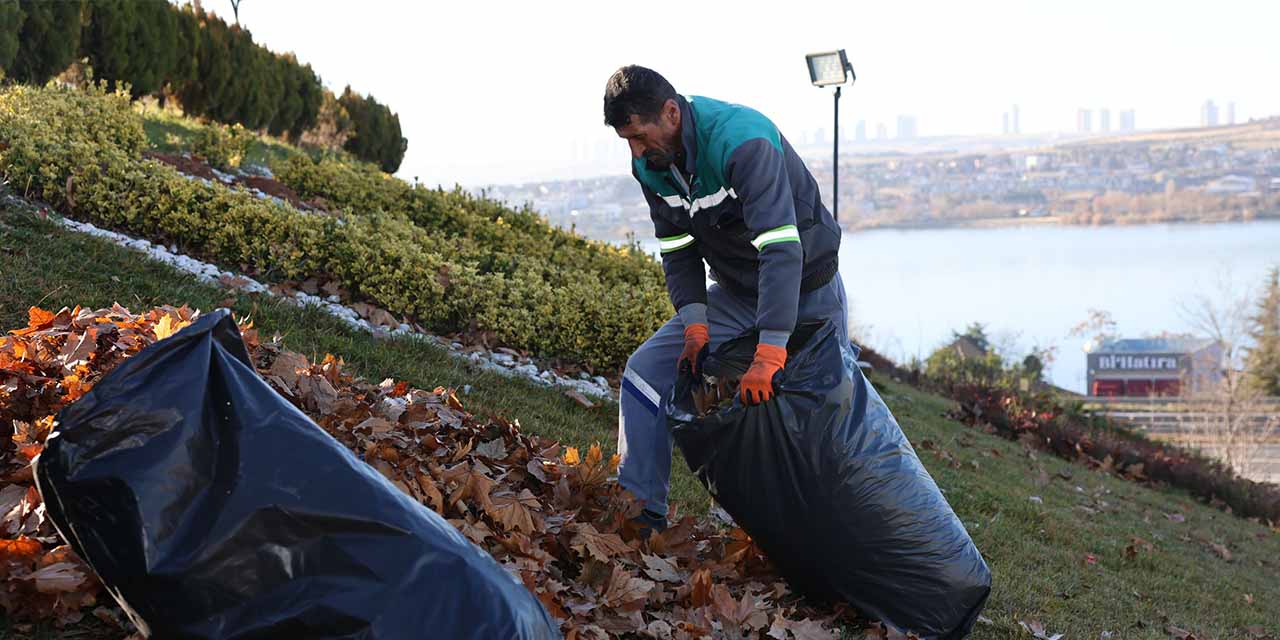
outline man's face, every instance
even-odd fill
[[[675,100],[667,100],[657,118],[653,122],[648,122],[633,114],[627,125],[615,129],[620,137],[627,140],[630,146],[632,158],[644,158],[650,167],[657,170],[667,170],[675,161],[677,152],[681,150],[680,133],[680,112]]]

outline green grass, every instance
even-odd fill
[[[1140,486],[1039,452],[1029,455],[1020,445],[963,426],[945,417],[951,401],[874,375],[873,380],[991,566],[995,584],[985,615],[992,622],[975,628],[976,638],[1029,638],[1017,622],[1036,620],[1069,639],[1097,638],[1106,630],[1116,638],[1166,639],[1169,624],[1192,631],[1202,638],[1245,638],[1251,625],[1280,635],[1280,536],[1265,527],[1203,505],[1181,492]],[[0,327],[24,326],[27,306],[107,306],[116,301],[136,310],[162,304],[183,304],[210,310],[228,300],[239,315],[252,315],[265,337],[278,332],[289,348],[311,355],[339,354],[368,379],[395,377],[421,387],[472,385],[472,392],[462,398],[470,410],[518,419],[524,429],[572,444],[615,443],[616,404],[585,410],[556,391],[471,368],[432,346],[409,340],[384,340],[354,331],[319,312],[280,304],[260,296],[234,296],[106,242],[72,233],[20,210],[0,210]],[[673,499],[696,511],[705,510],[708,498],[679,460],[673,480]],[[1124,550],[1134,536],[1150,542],[1155,548],[1128,559]],[[955,469],[934,453],[946,450],[960,465]],[[1209,544],[1225,545],[1233,557],[1225,561]],[[1182,523],[1165,515],[1180,514]]]
[[[157,151],[172,153],[191,150],[194,139],[204,125],[193,119],[184,117],[177,113],[154,107],[144,108],[138,107],[143,117],[144,130],[151,148]],[[271,166],[275,163],[303,153],[299,148],[270,137],[256,136],[243,160],[244,164]]]

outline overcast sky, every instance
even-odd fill
[[[1235,102],[1237,121],[1280,113],[1280,46],[1274,29],[1280,24],[1280,0],[1159,1],[1115,0],[835,1],[783,0],[775,2],[564,2],[244,0],[240,19],[258,41],[276,51],[293,51],[339,93],[347,83],[398,111],[409,147],[399,175],[433,184],[469,186],[622,173],[628,170],[626,146],[602,123],[601,102],[605,80],[617,67],[635,62],[661,71],[682,94],[704,95],[749,105],[767,114],[794,142],[824,126],[830,140],[831,94],[809,85],[803,56],[808,52],[845,47],[859,79],[841,101],[842,129],[866,119],[869,133],[882,121],[893,133],[899,113],[917,116],[919,135],[1000,133],[1002,113],[1018,103],[1023,132],[1072,131],[1077,108],[1111,108],[1114,127],[1121,109],[1135,108],[1139,128],[1196,126],[1203,101]],[[231,20],[230,0],[204,0],[204,6]]]

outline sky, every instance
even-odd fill
[[[842,132],[852,133],[856,121],[866,120],[869,136],[882,121],[892,135],[899,114],[916,116],[919,136],[1000,134],[1002,113],[1018,104],[1023,133],[1073,131],[1078,108],[1106,109],[1116,127],[1121,109],[1134,109],[1141,129],[1196,126],[1203,101],[1236,102],[1236,120],[1280,114],[1280,45],[1274,36],[1280,13],[1277,0],[1109,0],[833,1],[790,0],[774,2],[536,2],[344,0],[243,0],[239,19],[259,42],[278,52],[293,51],[337,93],[347,84],[396,110],[409,146],[398,176],[431,184],[474,186],[627,173],[628,149],[602,121],[602,94],[607,77],[620,66],[637,63],[659,71],[684,95],[702,95],[749,105],[770,117],[790,140],[814,139],[820,127],[831,140],[832,91],[810,86],[804,60],[805,53],[845,48],[857,74],[855,86],[845,88],[840,106]],[[231,20],[230,0],[203,0],[205,8]]]

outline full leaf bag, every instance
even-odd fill
[[[265,383],[255,371],[231,315],[222,310],[145,349],[113,370],[79,401],[65,408],[37,463],[37,484],[58,531],[92,567],[141,631],[150,637],[190,639],[307,638],[407,639],[428,637],[544,639],[560,635],[540,603],[482,550],[468,541],[441,517],[407,496],[343,447]]]
[[[720,503],[753,538],[797,590],[813,598],[846,601],[873,618],[926,638],[961,638],[972,628],[990,592],[989,568],[878,394],[856,366],[856,348],[825,323],[800,326],[789,343],[787,365],[775,380],[776,399],[758,406],[744,406],[740,401],[708,411],[702,396],[705,382],[682,372],[668,404],[668,422],[689,466]],[[752,359],[758,337],[752,332],[720,345],[707,359],[703,372],[720,380],[742,376]]]

